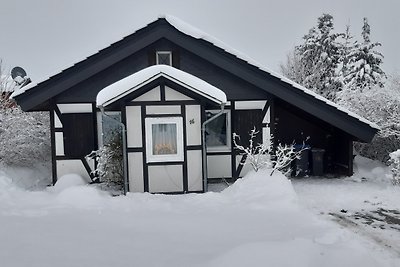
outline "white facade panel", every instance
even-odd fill
[[[261,100],[259,101],[235,101],[235,109],[237,110],[241,110],[258,109],[263,109],[267,101],[265,100]]]
[[[165,100],[168,101],[174,101],[189,100],[193,100],[193,99],[171,88],[167,86],[165,86]]]
[[[141,107],[139,106],[127,106],[126,109],[126,113],[127,135],[127,143],[128,147],[142,147],[142,132],[141,111]]]
[[[162,192],[183,192],[183,174],[182,165],[163,165],[161,166],[148,166],[149,184],[149,191],[153,193]]]
[[[92,181],[91,180],[90,177],[85,168],[81,160],[57,160],[57,165],[56,163],[57,169],[57,177],[60,178],[64,175],[69,174],[77,174],[84,178],[88,183]]]
[[[54,112],[54,126],[57,128],[61,128],[63,127],[61,122],[56,112]]]
[[[132,101],[132,102],[147,101],[159,101],[161,100],[160,91],[160,87],[158,86],[153,89],[141,95],[133,100]]]
[[[64,146],[63,133],[61,132],[55,132],[55,144],[56,156],[61,156],[65,155],[64,152]]]
[[[263,127],[262,132],[263,130],[263,144],[267,146],[270,146],[271,144],[271,139],[270,128],[268,127]]]
[[[263,119],[263,123],[269,123],[271,119],[270,116],[271,116],[270,113],[270,109],[269,107]]]
[[[188,190],[191,191],[201,191],[203,190],[202,163],[202,151],[200,150],[193,150],[191,151],[187,151],[187,158],[188,180]]]
[[[161,114],[177,114],[177,115],[181,114],[181,108],[180,106],[170,105],[163,105],[161,106],[146,106],[146,113],[150,115]]]
[[[92,113],[92,104],[90,103],[81,103],[77,104],[57,104],[57,106],[59,109],[61,113]]]
[[[232,177],[231,162],[231,155],[208,155],[207,158],[207,170],[208,178],[228,178]]]
[[[142,152],[136,152],[134,153],[128,153],[128,166],[129,184],[129,188],[130,192],[144,192],[144,188],[143,169],[143,156]]]
[[[201,109],[199,105],[187,105],[186,108],[186,124],[187,136],[186,134],[187,140],[186,139],[187,145],[201,145]]]

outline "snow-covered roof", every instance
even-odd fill
[[[348,110],[325,98],[287,78],[282,75],[271,70],[263,66],[259,63],[246,55],[242,53],[237,50],[230,47],[223,42],[218,39],[179,19],[173,16],[167,15],[161,15],[158,17],[164,19],[175,28],[179,31],[194,38],[204,40],[218,47],[242,60],[246,61],[249,64],[254,66],[280,80],[290,85],[294,88],[303,92],[319,100],[324,102],[328,105],[333,107],[362,122],[366,124],[375,129],[380,130],[379,126],[360,116]],[[47,78],[37,82],[33,82],[26,86],[15,91],[10,97],[15,97],[22,94],[28,90],[50,78]],[[58,74],[54,74],[50,77],[57,75]]]
[[[164,65],[153,65],[137,72],[104,88],[98,93],[96,101],[97,106],[106,106],[127,95],[140,88],[144,85],[162,76],[167,78],[208,99],[218,104],[224,104],[228,101],[225,93],[221,90],[195,76],[170,66]]]

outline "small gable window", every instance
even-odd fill
[[[160,64],[172,66],[172,52],[170,51],[157,51],[156,54],[156,64],[158,65]]]

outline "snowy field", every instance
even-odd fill
[[[79,180],[69,183],[64,178],[54,187],[33,192],[32,188],[39,188],[44,184],[41,179],[31,179],[33,185],[21,178],[27,171],[0,171],[0,266],[28,266],[32,267],[61,266],[275,266],[364,266],[400,266],[400,256],[396,248],[390,247],[390,243],[400,236],[398,231],[392,229],[379,236],[388,243],[381,243],[372,236],[386,230],[366,224],[351,225],[357,211],[366,213],[377,209],[398,210],[400,190],[389,185],[387,181],[376,178],[384,176],[385,169],[379,167],[366,171],[372,164],[361,161],[358,173],[354,178],[325,180],[305,179],[291,182],[277,172],[272,178],[265,171],[249,175],[221,192],[211,192],[204,194],[172,195],[154,195],[143,193],[129,194],[125,196],[114,197],[93,187],[79,184]]]

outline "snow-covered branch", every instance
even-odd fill
[[[284,144],[286,145],[279,144],[274,150],[264,144],[254,144],[254,139],[259,132],[257,132],[255,127],[249,132],[249,146],[245,147],[237,143],[240,141],[240,136],[235,133],[233,135],[233,141],[236,149],[240,151],[242,155],[246,155],[246,161],[239,164],[243,164],[249,163],[253,168],[256,172],[261,169],[265,167],[272,169],[271,175],[277,170],[282,171],[286,175],[291,175],[291,163],[296,159],[300,159],[303,151],[309,148],[304,143],[300,149],[296,149],[294,143],[290,145]]]

